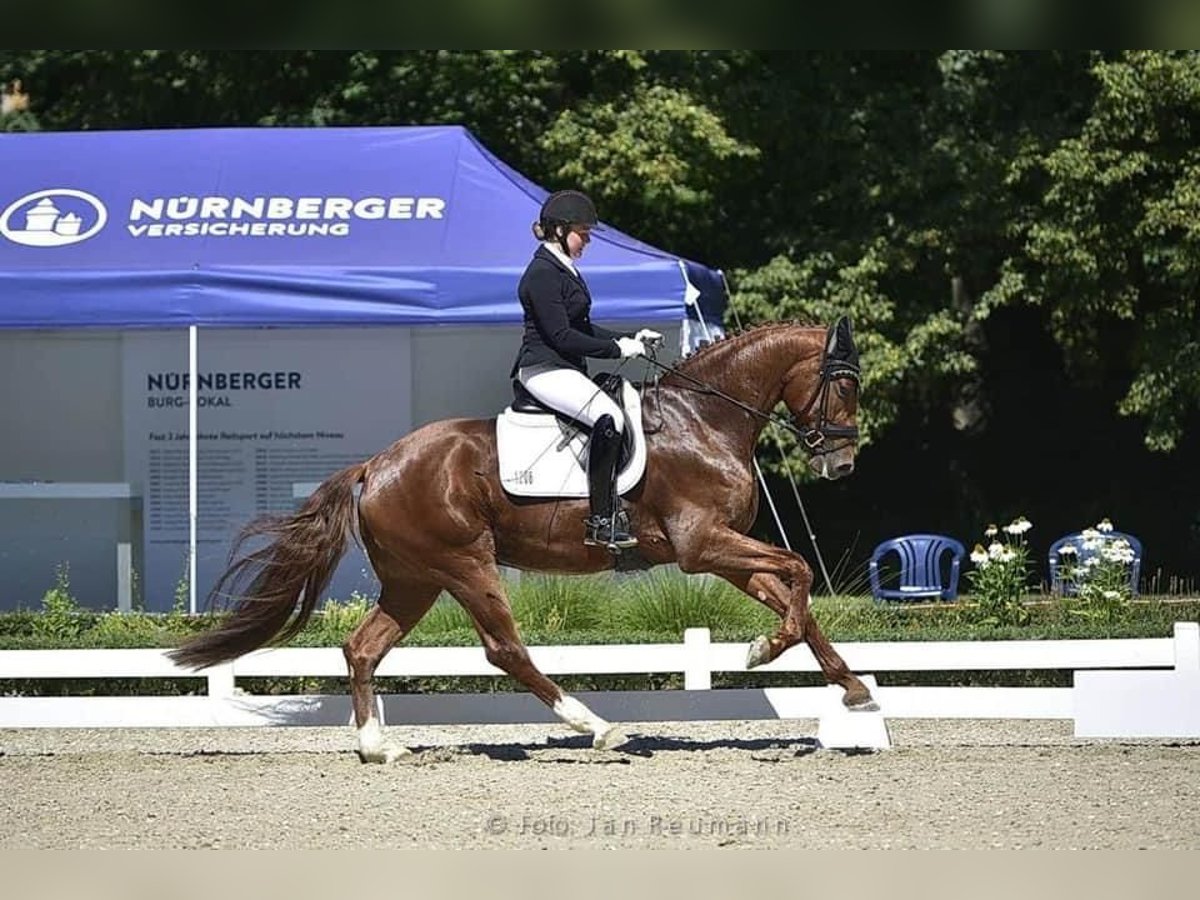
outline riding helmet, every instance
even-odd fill
[[[552,193],[543,204],[538,219],[547,233],[552,233],[556,225],[579,225],[594,226],[598,224],[596,209],[590,198],[581,192],[572,190],[565,190]]]

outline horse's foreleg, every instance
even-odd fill
[[[849,669],[842,658],[824,636],[809,607],[812,572],[805,560],[797,554],[766,545],[732,530],[723,530],[707,534],[695,558],[680,561],[688,571],[710,571],[723,577],[752,597],[770,608],[781,617],[780,628],[773,637],[761,636],[752,641],[748,654],[747,667],[752,668],[772,661],[790,647],[802,641],[808,643],[828,683],[841,685],[845,691],[843,702],[853,709],[870,708],[873,702],[869,689]]]
[[[428,610],[438,595],[437,589],[406,589],[402,591],[385,585],[380,595],[379,602],[345,642],[343,650],[349,670],[353,709],[357,731],[359,755],[364,762],[384,763],[393,761],[409,752],[406,748],[384,740],[381,725],[376,713],[373,679],[376,668],[393,645],[407,634]]]
[[[498,574],[481,573],[456,587],[452,592],[470,615],[483,644],[488,661],[523,684],[574,731],[593,734],[593,746],[600,749],[610,748],[624,742],[624,736],[618,728],[595,714],[577,699],[568,695],[534,665],[518,632]]]

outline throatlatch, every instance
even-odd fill
[[[590,546],[604,546],[614,552],[637,545],[637,539],[630,534],[628,520],[616,487],[616,468],[622,440],[611,415],[604,415],[599,418],[593,427],[590,440],[588,471],[591,515],[585,521],[586,530],[584,543]]]

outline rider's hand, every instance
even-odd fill
[[[621,358],[625,359],[646,355],[646,348],[642,341],[635,338],[623,337],[618,337],[616,342],[620,350]]]
[[[663,335],[660,333],[651,329],[643,328],[634,335],[634,339],[642,342],[647,346],[655,346],[660,345],[663,341]]]

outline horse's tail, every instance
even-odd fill
[[[178,664],[196,669],[231,660],[271,642],[282,643],[296,635],[307,623],[346,549],[347,537],[354,534],[354,487],[363,478],[365,463],[360,463],[342,470],[324,481],[295,515],[262,516],[244,527],[231,550],[230,565],[212,590],[210,601],[224,595],[236,598],[231,614],[213,628],[194,637],[167,655]],[[265,547],[238,556],[246,540],[265,536],[271,539]],[[224,591],[252,577],[246,592]]]

